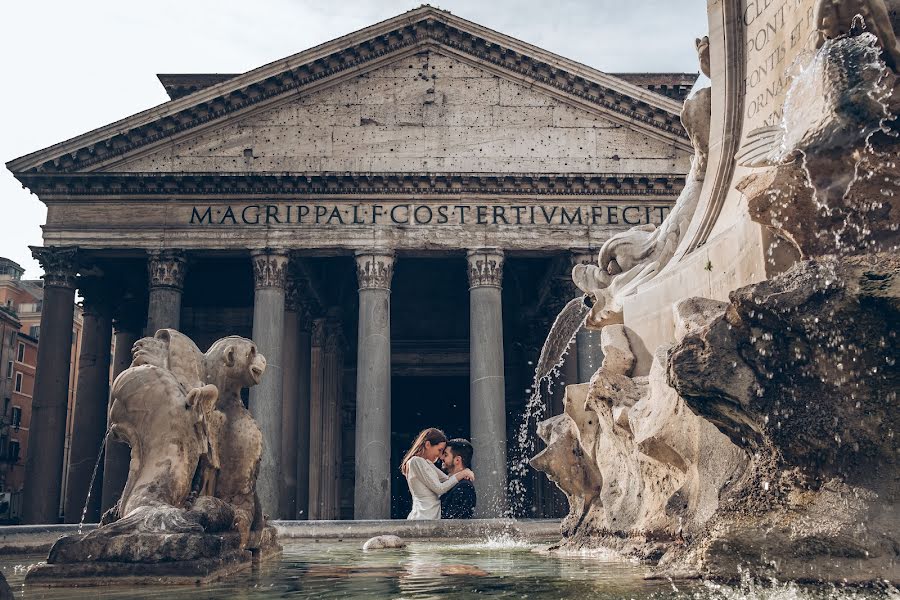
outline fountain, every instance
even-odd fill
[[[599,251],[598,264],[575,266],[572,279],[594,302],[585,326],[600,329],[605,360],[588,384],[567,386],[564,413],[542,422],[537,431],[548,446],[530,460],[564,491],[571,504],[557,549],[609,548],[654,563],[656,576],[740,581],[745,574],[804,582],[900,583],[900,487],[897,404],[900,307],[900,165],[900,88],[898,84],[900,5],[896,1],[860,0],[841,2],[802,0],[757,8],[710,4],[710,24],[720,21],[746,45],[741,49],[725,36],[697,41],[701,67],[713,84],[688,98],[681,118],[696,150],[689,180],[669,218],[660,228],[638,227],[609,239]],[[781,27],[766,59],[755,47]],[[750,88],[773,83],[758,96]]]
[[[186,336],[172,329],[162,329],[134,344],[132,365],[118,376],[112,386],[109,414],[110,434],[131,446],[131,459],[128,478],[118,503],[103,516],[97,530],[62,537],[52,546],[46,563],[33,566],[26,575],[27,583],[48,586],[192,583],[216,579],[241,569],[280,550],[273,527],[267,525],[255,489],[262,448],[261,431],[240,400],[240,389],[258,384],[267,364],[251,340],[231,335],[216,341],[205,354]]]
[[[696,152],[685,186],[667,221],[612,236],[599,251],[597,264],[575,266],[572,278],[585,295],[569,303],[555,322],[537,368],[532,399],[519,436],[523,458],[534,426],[547,447],[529,460],[565,492],[571,508],[549,553],[532,540],[451,541],[381,539],[379,552],[361,552],[362,541],[286,542],[287,558],[247,577],[213,582],[282,550],[254,492],[262,445],[261,432],[240,401],[240,388],[258,384],[266,362],[249,339],[227,336],[202,353],[191,340],[174,330],[162,330],[134,345],[134,363],[113,382],[108,434],[131,445],[131,466],[123,495],[95,530],[59,538],[45,563],[32,566],[24,579],[33,586],[119,585],[121,597],[132,596],[126,585],[209,582],[212,596],[392,597],[441,594],[462,598],[494,592],[542,597],[825,597],[844,593],[836,585],[865,584],[871,589],[847,592],[850,597],[895,597],[900,578],[900,488],[897,403],[900,306],[900,170],[899,1],[894,0],[710,2],[710,36],[695,40],[700,68],[711,81],[687,98],[681,118]],[[550,377],[580,327],[599,329],[604,361],[588,383],[566,386],[564,413],[539,422],[541,380]]]

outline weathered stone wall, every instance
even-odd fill
[[[549,95],[436,51],[422,51],[348,80],[258,112],[116,167],[115,171],[236,172],[286,171],[561,173],[687,173],[690,154],[672,143],[631,130],[589,109],[577,107]]]

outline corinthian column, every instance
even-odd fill
[[[394,260],[393,253],[381,252],[357,253],[356,263],[359,286],[359,306],[356,409],[354,519],[390,519],[391,494],[390,475],[391,394],[390,291]]]
[[[64,508],[64,519],[66,523],[78,523],[83,517],[85,522],[94,523],[99,522],[101,505],[102,486],[93,481],[95,465],[106,433],[109,389],[110,357],[112,331],[112,303],[109,291],[101,280],[85,279],[78,284],[84,300],[82,340],[78,369],[77,400],[74,407],[72,435]]]
[[[127,480],[130,461],[130,449],[127,444],[111,437],[107,442],[105,450],[102,489],[101,513],[106,511],[118,502]],[[140,314],[133,303],[119,303],[113,318],[115,345],[115,353],[112,360],[112,375],[113,379],[130,366],[132,359],[131,351],[134,344],[139,338],[141,329]]]
[[[41,313],[41,337],[38,351],[29,440],[31,450],[27,453],[23,505],[23,521],[30,524],[57,523],[59,514],[69,383],[77,260],[77,250],[73,248],[51,248],[31,247],[32,253],[44,269],[43,306]]]
[[[325,400],[322,428],[324,435],[324,441],[321,451],[323,458],[323,496],[325,509],[324,519],[338,519],[340,515],[341,441],[342,384],[343,372],[343,337],[340,320],[332,315],[326,321],[326,335],[323,373],[324,377],[324,396]]]
[[[312,520],[325,519],[324,500],[322,496],[323,486],[323,472],[324,460],[322,450],[324,446],[324,434],[322,426],[325,400],[324,363],[326,336],[325,318],[318,318],[312,321],[310,344],[310,393],[309,424],[308,487],[308,518]]]
[[[256,251],[251,254],[254,271],[255,287],[252,337],[259,350],[266,357],[266,370],[260,383],[250,389],[250,412],[259,425],[263,439],[263,449],[257,485],[258,495],[264,512],[273,517],[280,516],[279,507],[281,480],[282,424],[282,396],[283,392],[282,355],[284,338],[285,287],[288,258],[286,252]]]
[[[149,288],[148,314],[146,326],[146,333],[151,336],[159,329],[166,328],[179,329],[182,295],[186,266],[186,260],[183,252],[175,250],[151,252],[148,262],[148,267],[150,283]]]
[[[282,453],[280,513],[283,518],[294,519],[297,512],[297,464],[299,387],[298,383],[300,346],[299,313],[301,309],[297,282],[290,274],[287,278],[285,297],[283,352]]]
[[[506,490],[506,421],[501,289],[504,254],[498,249],[470,250],[467,255],[470,292],[470,418],[471,440],[474,449],[473,468],[477,477],[478,502],[476,506],[476,516],[483,518],[503,516],[507,505]]]

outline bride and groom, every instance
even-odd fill
[[[406,519],[416,520],[472,518],[476,501],[476,495],[474,486],[475,476],[470,467],[473,453],[472,444],[466,440],[459,438],[448,440],[440,429],[428,428],[419,434],[404,457],[400,469],[406,478],[413,501],[412,510]],[[441,459],[443,471],[434,464]]]

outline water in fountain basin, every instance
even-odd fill
[[[522,512],[525,493],[525,479],[528,474],[528,462],[535,453],[536,440],[535,435],[537,424],[546,417],[546,403],[541,394],[542,383],[549,382],[548,391],[552,391],[551,386],[558,376],[560,368],[579,330],[584,326],[591,309],[587,295],[573,299],[567,303],[554,320],[543,346],[536,366],[529,399],[526,404],[519,426],[511,463],[512,476],[508,487],[510,495],[509,510],[511,516]]]
[[[520,542],[514,544],[472,540],[433,540],[412,542],[404,549],[361,552],[361,541],[309,540],[286,541],[282,558],[226,579],[200,587],[188,586],[166,587],[110,585],[104,588],[64,588],[42,589],[23,586],[24,570],[15,566],[43,559],[43,555],[0,557],[0,568],[15,592],[15,597],[72,600],[102,597],[107,600],[153,598],[170,600],[240,598],[251,600],[278,598],[329,600],[346,599],[475,600],[481,598],[579,599],[618,600],[625,598],[646,600],[897,600],[897,589],[887,585],[864,588],[803,585],[746,579],[735,585],[645,579],[649,571],[644,565],[610,556],[585,556],[538,553],[542,545]]]

